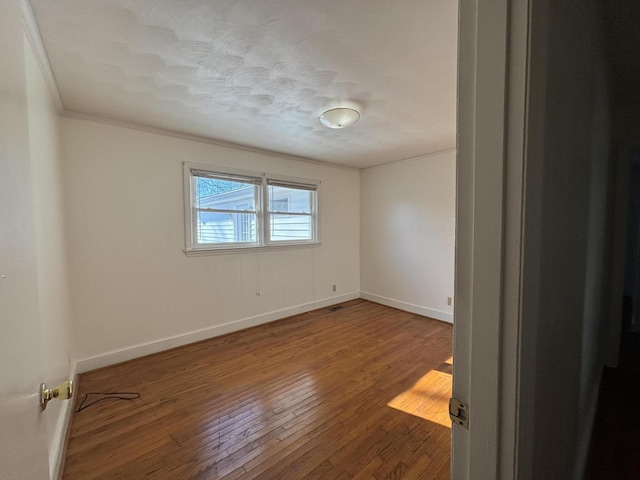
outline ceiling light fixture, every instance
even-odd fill
[[[360,118],[360,113],[354,109],[342,107],[328,110],[322,113],[319,118],[320,122],[327,127],[336,129],[348,127],[356,123]]]

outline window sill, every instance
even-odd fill
[[[285,243],[277,245],[255,246],[243,247],[221,248],[213,248],[187,249],[183,250],[187,257],[193,257],[215,255],[236,254],[256,252],[277,251],[292,249],[316,247],[321,245],[321,242],[314,242],[312,243]]]

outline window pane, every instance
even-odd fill
[[[312,204],[312,195],[316,195],[314,191],[304,190],[271,185],[268,187],[269,199],[269,210],[273,212],[290,212],[311,214]]]
[[[201,177],[196,177],[196,183],[195,187],[196,195],[196,208],[208,208],[228,210],[246,210],[255,211],[255,206],[256,186],[252,184],[220,179]]]
[[[227,243],[250,242],[256,242],[257,238],[256,233],[256,214],[234,213],[204,212],[201,211],[197,213],[197,244],[204,244]]]
[[[307,240],[312,240],[312,229],[311,216],[272,214],[270,216],[270,237],[272,241],[284,241]]]
[[[315,242],[317,238],[317,199],[319,182],[312,180],[285,178],[270,178],[268,174],[230,169],[210,170],[198,165],[185,164],[185,181],[190,182],[189,211],[188,220],[187,250],[211,250],[240,247],[260,247],[278,244]]]

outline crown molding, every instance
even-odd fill
[[[307,163],[327,168],[333,168],[356,172],[361,171],[358,168],[334,163],[317,160],[313,159],[255,147],[251,147],[231,142],[227,142],[207,137],[150,126],[127,121],[123,121],[91,114],[81,113],[65,109],[60,114],[61,116],[72,119],[76,119],[118,127],[141,131],[148,133],[174,137],[197,142],[210,144],[222,147],[245,151],[267,156]]]
[[[452,148],[443,150],[427,153],[404,159],[389,162],[376,165],[370,167],[362,168],[361,171],[365,171],[404,164],[428,159],[437,157],[453,153],[456,153],[457,149],[455,148]]]
[[[62,114],[65,110],[50,64],[39,30],[34,14],[33,10],[28,0],[20,0],[22,13],[22,21],[25,34],[34,53],[35,58],[52,97],[57,113]]]
[[[415,161],[456,151],[456,148],[421,155],[362,168],[354,167],[270,150],[253,147],[203,136],[156,127],[89,114],[72,111],[65,108],[42,40],[32,7],[28,0],[19,0],[21,5],[23,28],[46,84],[51,94],[56,111],[59,115],[73,119],[77,119],[156,134],[174,137],[192,141],[241,150],[263,155],[328,167],[357,172],[374,169],[407,162]]]
[[[226,148],[231,148],[268,156],[350,171],[363,171],[416,161],[456,152],[455,148],[423,154],[417,156],[362,168],[355,167],[269,150],[216,139],[127,121],[123,121],[97,115],[83,113],[67,110],[64,105],[42,40],[32,7],[28,0],[20,0],[24,32],[34,53],[35,58],[52,97],[56,111],[59,115],[73,119],[77,119],[156,134],[174,137],[197,142],[210,144]]]

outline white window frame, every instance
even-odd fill
[[[285,247],[294,247],[314,245],[319,245],[318,197],[321,181],[272,174],[264,172],[249,171],[203,164],[184,162],[185,248],[184,252],[188,256],[221,253],[231,253],[261,249],[279,249]],[[216,244],[201,244],[197,242],[197,218],[198,208],[196,204],[195,178],[194,171],[209,174],[213,177],[235,177],[239,180],[246,179],[260,179],[260,183],[256,189],[256,242],[227,242]],[[312,195],[311,214],[298,214],[311,218],[311,239],[297,240],[271,240],[270,236],[269,185],[270,181],[282,186],[294,188],[299,187],[316,193]]]
[[[265,175],[263,185],[264,192],[263,196],[264,204],[264,233],[265,245],[282,245],[301,244],[316,243],[317,229],[317,210],[318,190],[319,182],[288,177],[272,175]],[[310,214],[293,212],[272,212],[270,206],[270,200],[268,190],[270,185],[288,188],[296,188],[315,192],[311,199],[311,210]],[[310,219],[312,234],[310,240],[272,240],[271,235],[271,214],[278,214],[280,213],[295,216],[309,217]]]

